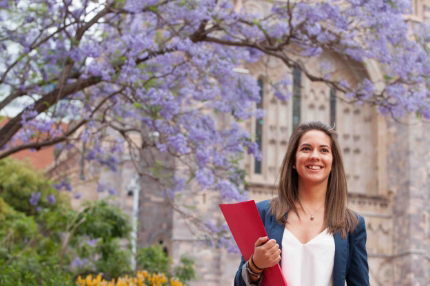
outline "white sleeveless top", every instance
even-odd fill
[[[282,272],[287,282],[288,286],[333,286],[333,272],[335,249],[335,245],[333,235],[327,233],[327,229],[326,229],[306,244],[302,244],[289,230],[285,228],[282,241]]]

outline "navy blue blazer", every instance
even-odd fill
[[[368,260],[366,248],[366,243],[367,237],[364,217],[357,215],[359,219],[359,223],[356,229],[344,239],[341,238],[341,234],[337,231],[334,235],[335,246],[334,271],[333,275],[334,281],[334,286],[344,286],[346,281],[348,286],[369,286],[369,281]],[[280,248],[282,248],[282,239],[285,226],[278,223],[273,215],[269,214],[270,202],[268,200],[257,203],[257,207],[269,238],[270,239],[275,239]],[[235,277],[235,286],[244,286],[246,285],[242,277],[242,267],[245,262],[242,256],[240,265]],[[302,285],[305,286],[313,286],[311,285]]]

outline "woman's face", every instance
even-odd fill
[[[295,167],[298,173],[299,181],[308,184],[308,183],[319,184],[324,182],[328,183],[328,178],[331,171],[333,158],[331,147],[330,137],[322,131],[316,130],[310,130],[303,134],[299,142],[296,157]]]

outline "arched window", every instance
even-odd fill
[[[256,119],[255,127],[256,139],[260,152],[262,152],[262,142],[263,120],[261,117],[260,119]],[[263,109],[264,91],[264,83],[262,78],[258,78],[258,84],[260,88],[260,102],[257,103],[257,108]],[[259,174],[261,174],[261,161],[254,159],[254,173]]]
[[[335,127],[336,125],[336,91],[332,86],[330,89],[330,125],[331,127]]]
[[[301,71],[299,68],[295,67],[293,70],[293,131],[301,121]]]

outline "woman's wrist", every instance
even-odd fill
[[[248,260],[245,264],[246,271],[252,282],[256,282],[256,281],[260,280],[263,273],[262,272],[258,273],[255,273],[255,272],[251,270],[250,265],[250,261]]]
[[[252,254],[249,260],[249,267],[251,271],[255,273],[260,274],[262,273],[264,269],[259,268],[255,263],[253,257],[253,256]]]

